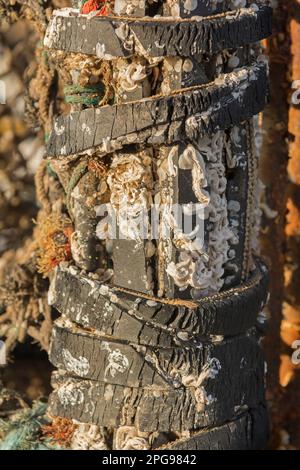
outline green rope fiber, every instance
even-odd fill
[[[69,85],[64,87],[65,101],[70,104],[81,104],[87,106],[96,106],[104,95],[105,90],[103,83],[92,86],[83,87],[79,85]]]
[[[56,172],[53,169],[50,163],[48,162],[46,166],[48,174],[56,180],[58,180],[58,176]]]
[[[26,409],[16,413],[13,420],[6,420],[0,419],[0,433],[3,437],[0,442],[0,450],[49,450],[53,449],[57,450],[61,449],[57,445],[53,445],[49,440],[45,439],[41,440],[42,434],[42,426],[50,423],[46,416],[47,406],[45,403],[40,402],[36,402],[30,410]]]
[[[99,91],[103,91],[103,84],[101,84],[97,85],[84,87],[79,85],[68,85],[64,87],[65,94],[66,93],[70,94],[83,93],[98,93]]]
[[[93,97],[82,94],[83,95],[66,96],[65,99],[66,103],[71,104],[81,104],[87,106],[95,106],[99,103],[100,99],[100,97],[98,96]]]

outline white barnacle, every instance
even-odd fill
[[[205,137],[199,142],[197,150],[192,145],[188,145],[183,155],[179,157],[179,168],[184,169],[191,169],[193,182],[192,186],[195,194],[204,212],[204,217],[210,223],[211,227],[205,251],[203,249],[203,239],[198,234],[199,229],[193,231],[189,234],[181,233],[171,217],[166,218],[175,234],[174,243],[179,250],[179,258],[177,262],[172,261],[167,265],[166,272],[171,276],[178,287],[185,289],[190,285],[193,289],[192,294],[197,298],[208,293],[218,291],[224,283],[224,267],[229,258],[228,253],[230,246],[228,241],[235,242],[235,234],[229,225],[226,195],[226,185],[225,168],[223,160],[223,153],[225,137],[223,133],[219,132],[213,138]],[[233,209],[237,210],[239,205],[233,204]],[[204,189],[209,186],[209,193]]]
[[[81,391],[79,387],[77,387],[72,383],[67,383],[59,388],[57,392],[57,394],[61,404],[65,407],[72,406],[76,406],[82,404],[84,401],[84,394],[82,390]]]
[[[106,285],[104,284],[100,286],[99,290],[100,294],[105,296],[109,294],[109,287]]]
[[[104,397],[105,401],[111,401],[114,395],[114,388],[111,384],[107,384],[105,387]]]
[[[104,375],[104,379],[105,381],[108,373],[112,376],[110,377],[115,377],[117,373],[124,373],[129,367],[129,361],[127,357],[123,354],[122,355],[121,351],[118,349],[114,350],[110,350],[108,354],[107,359],[108,364],[105,369]]]
[[[65,127],[63,125],[59,126],[58,123],[57,119],[54,124],[54,130],[56,134],[56,135],[60,136],[61,135],[65,132]]]
[[[76,428],[75,432],[74,432],[70,446],[72,450],[108,450],[105,438],[102,432],[101,428],[96,425],[84,424],[80,423]]]
[[[128,34],[129,28],[128,29],[128,24],[124,23],[122,23],[115,29],[115,33],[117,37],[123,41],[125,40]]]
[[[187,128],[189,128],[193,130],[197,130],[199,126],[199,120],[198,122],[196,115],[195,117],[194,115],[188,118],[187,117],[186,124]]]
[[[82,123],[82,124],[81,128],[83,132],[88,133],[86,134],[91,135],[91,130],[89,126],[88,127],[86,123]]]
[[[228,203],[228,209],[230,212],[234,212],[236,213],[240,211],[241,207],[239,201],[231,200]]]
[[[185,59],[183,63],[182,68],[184,72],[188,73],[192,72],[192,71],[194,67],[192,60],[188,59]]]
[[[138,86],[142,82],[147,78],[148,73],[145,65],[136,59],[132,63],[128,64],[127,61],[121,60],[117,61],[119,65],[116,72],[116,78],[120,92],[121,93],[134,91]]]
[[[231,69],[237,68],[240,62],[239,57],[235,55],[233,55],[229,58],[228,63],[228,67],[233,68]]]
[[[89,373],[90,367],[89,361],[85,358],[82,356],[78,357],[78,359],[72,356],[72,355],[67,349],[63,349],[62,352],[62,357],[64,361],[64,364],[67,370],[76,374],[80,376],[85,376]]]
[[[185,0],[184,3],[184,10],[190,13],[196,9],[198,5],[198,0]]]
[[[139,435],[139,431],[133,426],[122,426],[117,429],[115,434],[116,450],[150,450],[151,446],[148,439],[144,432],[142,437]]]
[[[96,56],[101,59],[104,59],[105,57],[105,53],[106,47],[105,49],[105,44],[101,43],[98,42],[96,45]]]
[[[61,147],[60,151],[60,155],[66,155],[67,153],[66,146],[62,146],[64,147]]]
[[[79,310],[76,315],[76,321],[84,326],[88,327],[90,323],[89,321],[89,317],[87,313],[84,314],[82,311],[83,310]]]
[[[217,398],[212,396],[213,395],[208,395],[208,394],[203,386],[199,387],[200,388],[195,389],[195,395],[194,393],[196,403],[196,407],[198,412],[204,412],[206,408],[210,406],[217,401]]]
[[[144,235],[143,231],[148,229],[143,223],[145,215],[151,206],[152,200],[153,179],[150,154],[146,151],[143,151],[138,154],[132,154],[116,155],[112,162],[110,169],[107,176],[107,183],[111,191],[111,205],[117,215],[119,227],[122,234],[127,238],[139,241]]]

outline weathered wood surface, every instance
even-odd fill
[[[85,16],[66,16],[57,14],[52,18],[45,37],[45,46],[49,48],[98,56],[109,60],[114,58],[130,56],[134,54],[140,54],[153,57],[172,56],[178,56],[187,57],[206,53],[214,54],[224,49],[234,48],[259,41],[269,36],[272,31],[271,15],[272,9],[266,6],[262,6],[256,11],[250,8],[246,8],[207,18],[184,21],[163,18],[143,19],[139,20],[95,17],[90,19]]]
[[[127,232],[125,235],[120,232],[120,228],[118,225],[117,230],[118,235],[112,241],[112,256],[114,275],[114,283],[115,285],[127,288],[134,286],[137,291],[152,294],[151,284],[151,280],[149,279],[150,263],[146,256],[146,240],[138,237],[130,240]],[[133,90],[127,91],[122,95],[120,99],[122,103],[141,100],[151,95],[151,87],[149,78],[148,77]],[[134,6],[135,9],[142,10],[139,4]]]
[[[257,344],[257,338],[250,333],[216,342],[187,343],[183,346],[168,348],[162,348],[138,345],[138,344],[122,342],[116,338],[101,336],[61,320],[55,321],[49,355],[50,362],[57,367],[83,378],[132,387],[141,387],[152,386],[177,388],[191,381],[195,383],[201,379],[203,370],[207,368],[215,368],[218,381],[225,384],[229,375],[231,381],[238,380],[241,373],[241,368],[245,372],[254,367],[262,361],[261,349]]]
[[[174,146],[160,146],[157,152],[159,162],[165,162],[171,159],[176,170],[174,175],[170,175],[169,173],[158,176],[158,185],[160,197],[166,194],[166,198],[173,207],[178,207],[183,208],[185,204],[189,204],[194,207],[199,201],[194,191],[193,178],[193,162],[189,169],[182,169],[180,163],[180,156],[186,152],[188,146],[186,142],[179,142],[179,144]],[[157,238],[157,288],[160,295],[169,298],[191,298],[191,289],[189,285],[184,289],[180,289],[176,284],[173,277],[169,275],[167,268],[170,263],[178,263],[180,260],[180,249],[174,245],[174,230],[169,227],[170,233],[167,237],[165,232],[166,222],[163,216],[159,224],[159,235]],[[169,92],[189,87],[208,83],[209,79],[207,77],[201,60],[189,59],[178,57],[166,57],[163,61],[161,90]],[[202,222],[191,216],[189,231],[193,232]],[[207,236],[207,230],[204,228],[208,221],[203,221],[203,245]],[[181,1],[172,3],[172,7],[177,6],[182,10],[183,5]],[[164,13],[167,17],[169,9],[165,3],[164,8]],[[185,230],[183,221],[180,216],[179,226]],[[184,65],[187,64],[186,72]],[[177,218],[176,214],[172,214]],[[178,65],[182,64],[179,68]]]
[[[259,265],[250,278],[237,289],[233,289],[208,297],[195,303],[195,308],[190,308],[179,305],[164,304],[157,301],[151,301],[134,294],[125,293],[117,289],[109,287],[82,274],[74,268],[58,268],[52,283],[49,300],[54,307],[65,317],[83,327],[97,330],[103,334],[116,337],[124,341],[132,341],[139,344],[168,347],[178,344],[183,344],[193,338],[197,340],[204,336],[216,335],[231,336],[244,332],[255,325],[257,317],[265,304],[267,297],[268,275],[264,265]]]
[[[132,426],[144,433],[192,431],[192,435],[164,446],[169,449],[193,449],[260,448],[265,444],[267,422],[264,405],[264,361],[255,324],[267,298],[267,271],[260,261],[247,281],[238,287],[195,301],[181,299],[173,302],[143,294],[149,291],[145,274],[147,267],[142,246],[135,259],[122,241],[122,256],[114,255],[114,263],[119,273],[112,282],[127,288],[135,287],[135,292],[107,285],[97,280],[97,274],[87,274],[72,266],[58,267],[48,299],[63,315],[55,322],[49,359],[60,370],[53,375],[54,390],[50,399],[50,410],[52,414],[103,427]],[[76,158],[83,153],[87,159],[97,151],[97,156],[113,153],[115,159],[128,150],[135,152],[139,145],[157,147],[196,144],[202,137],[239,126],[263,109],[268,95],[267,68],[261,61],[234,71],[221,76],[209,83],[217,74],[203,68],[202,60],[210,55],[212,68],[214,54],[223,50],[247,46],[271,34],[271,9],[266,7],[243,9],[207,18],[189,20],[164,18],[93,18],[64,12],[53,17],[44,43],[50,48],[86,54],[109,60],[119,57],[164,57],[162,94],[150,97],[150,88],[139,89],[117,105],[85,109],[57,119],[48,144],[48,157],[63,162],[66,157]],[[240,283],[243,277],[241,270],[247,247],[246,218],[250,201],[242,196],[249,192],[248,180],[251,156],[246,155],[227,186],[228,216],[231,226],[238,226],[239,243],[233,257],[238,269],[226,266],[224,288]],[[169,75],[166,63],[177,58],[190,58],[199,65],[197,73]],[[191,177],[179,171],[175,185],[179,203],[191,202],[191,191],[179,191],[180,187],[191,186]],[[131,285],[127,286],[128,270],[139,264]],[[90,248],[87,243],[82,259],[89,262]],[[145,15],[146,4],[138,3],[138,15]],[[250,144],[243,138],[241,148],[248,154]],[[176,2],[185,16],[192,16],[183,8],[183,0]],[[180,297],[174,288],[171,297]]]
[[[148,281],[147,270],[149,263],[146,257],[146,250],[144,241],[124,239],[113,240],[113,251],[114,281],[114,285],[130,289],[133,285],[138,292],[151,294],[153,293]]]
[[[95,209],[89,202],[97,192],[98,185],[98,181],[95,175],[91,172],[88,172],[82,176],[76,188],[72,191],[70,199],[71,199],[72,212],[75,232],[74,232],[72,244],[72,254],[77,266],[88,271],[94,271],[99,267],[100,261],[100,248],[99,250],[100,241],[96,236],[96,227],[99,220],[96,216]]]
[[[189,438],[183,439],[179,439],[167,445],[160,447],[159,450],[184,450],[188,451],[199,450],[262,450],[266,448],[269,430],[267,409],[263,405],[244,414],[230,422],[218,427],[207,430],[203,430],[194,434]]]
[[[228,131],[228,141],[229,151],[226,164],[227,168],[227,179],[226,194],[229,226],[236,236],[236,243],[229,242],[230,247],[229,256],[230,259],[225,266],[225,276],[224,287],[229,288],[237,285],[247,279],[249,273],[244,271],[244,265],[249,263],[248,259],[251,255],[251,249],[250,244],[251,240],[247,236],[247,231],[251,213],[253,195],[248,192],[249,187],[250,169],[253,164],[253,145],[249,137],[249,127],[253,124],[248,121],[238,126],[236,126]]]
[[[87,422],[103,426],[136,426],[141,432],[156,432],[181,431],[198,429],[210,426],[218,426],[231,419],[249,408],[254,408],[264,402],[263,383],[263,366],[241,373],[238,381],[236,377],[232,382],[230,376],[224,384],[209,378],[203,386],[193,387],[182,387],[178,389],[142,388],[127,387],[71,377],[62,372],[55,372],[52,380],[54,391],[50,398],[50,410],[51,414],[75,419],[81,422]]]
[[[157,280],[157,290],[166,297],[171,298],[177,297],[182,298],[191,298],[190,289],[179,290],[173,280],[166,272],[167,265],[170,260],[177,261],[179,254],[172,241],[174,235],[171,229],[169,238],[160,240],[159,234],[163,231],[161,225],[166,223],[161,220],[159,225],[156,246],[167,248],[167,256],[163,256],[164,251],[157,248],[156,257],[146,257],[147,241],[140,239],[130,240],[119,237],[113,241],[113,257],[114,274],[113,281],[114,285],[126,288],[134,287],[136,291],[153,294],[153,288]],[[187,144],[183,142],[173,146],[162,146],[155,150],[156,158],[166,161],[172,153],[173,164],[178,168],[175,176],[169,177],[162,183],[158,177],[159,191],[169,191],[172,196],[172,205],[195,203],[199,202],[193,190],[192,170],[181,170],[178,164],[179,155],[186,150]],[[209,82],[204,70],[203,64],[194,59],[182,59],[178,57],[169,57],[164,60],[162,70],[162,80],[161,89],[169,92]],[[133,101],[132,97],[126,92],[125,102]],[[152,223],[149,210],[147,222],[149,227],[154,224]],[[190,227],[190,231],[194,230],[199,221],[198,220]],[[160,187],[160,183],[164,186],[164,190]],[[158,258],[156,264],[154,258]],[[144,237],[147,238],[147,232]]]
[[[219,130],[225,130],[259,113],[267,102],[268,90],[267,69],[265,64],[258,63],[251,66],[225,75],[211,83],[174,93],[166,97],[160,96],[145,99],[140,101],[96,108],[90,108],[77,112],[65,117],[61,116],[57,118],[47,146],[47,158],[57,158],[80,153],[96,147],[105,154],[125,145],[141,143],[150,145],[169,144],[184,140],[191,141],[197,141],[206,134],[212,135]]]

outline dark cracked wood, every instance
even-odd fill
[[[158,301],[153,301],[140,297],[138,293],[129,294],[105,285],[82,274],[73,267],[69,268],[58,268],[52,283],[49,299],[53,306],[66,318],[76,323],[80,326],[97,330],[105,335],[116,337],[124,341],[132,341],[139,344],[166,347],[182,344],[193,339],[198,340],[205,336],[215,335],[232,336],[246,331],[255,325],[257,317],[267,300],[268,273],[263,265],[258,265],[248,280],[238,288],[229,290],[219,294],[213,295],[197,302],[194,308],[189,308],[182,305],[165,304]]]
[[[224,49],[236,48],[259,41],[269,36],[272,31],[272,9],[266,6],[261,6],[257,11],[247,8],[196,20],[172,20],[164,18],[142,19],[138,20],[113,17],[109,18],[94,17],[90,19],[82,15],[74,17],[75,13],[67,16],[57,14],[52,18],[45,37],[45,46],[49,48],[98,56],[109,60],[114,58],[130,56],[136,54],[154,57],[171,56],[178,56],[187,57],[202,54],[214,54]]]
[[[250,129],[253,124],[248,121],[229,130],[227,144],[229,150],[226,163],[227,175],[226,197],[227,201],[228,219],[230,228],[236,236],[236,240],[229,242],[229,260],[225,265],[225,274],[224,285],[226,289],[237,285],[247,279],[249,272],[243,267],[249,264],[249,259],[251,255],[250,237],[248,237],[249,224],[252,216],[251,211],[253,208],[253,196],[249,182],[250,178],[252,177],[251,170],[254,161],[256,157],[253,153],[253,144],[250,138]]]
[[[65,117],[61,116],[57,118],[47,146],[47,158],[57,158],[80,153],[96,147],[104,153],[108,153],[125,145],[141,143],[150,145],[169,144],[184,140],[196,142],[206,134],[212,135],[219,130],[225,130],[259,113],[267,102],[268,93],[267,66],[261,62],[251,66],[225,75],[211,83],[187,89],[164,97],[160,96],[144,99],[139,101],[110,106],[103,106],[99,108],[90,108],[77,112]]]
[[[54,391],[50,398],[50,410],[51,414],[75,419],[81,422],[87,422],[102,426],[136,426],[141,432],[160,432],[193,430],[210,426],[217,426],[233,419],[238,415],[249,408],[256,407],[264,402],[263,381],[264,374],[262,366],[249,370],[247,374],[240,373],[239,377],[232,380],[230,375],[224,383],[212,379],[203,385],[196,387],[183,387],[179,389],[137,388],[126,387],[72,377],[62,372],[55,372],[52,380]]]
[[[184,439],[179,439],[167,445],[160,447],[159,450],[183,450],[187,451],[200,450],[261,450],[265,449],[267,444],[269,431],[268,414],[265,406],[263,405],[243,414],[239,417],[219,427],[214,428],[193,433],[191,437]]]
[[[203,375],[203,370],[212,369],[212,374],[217,374],[217,382],[226,384],[229,375],[231,381],[238,380],[242,372],[247,373],[263,361],[260,348],[257,343],[257,339],[252,333],[227,339],[219,338],[214,342],[187,343],[183,346],[168,348],[158,348],[122,342],[115,338],[97,335],[94,331],[87,331],[60,319],[54,325],[49,357],[50,361],[57,367],[83,378],[132,387],[144,387],[149,386],[177,388],[189,382],[197,383]]]
[[[228,181],[224,208],[231,228],[237,227],[237,242],[232,236],[230,250],[236,249],[226,266],[223,287],[239,286],[193,302],[187,289],[187,300],[171,286],[169,294],[155,277],[153,286],[144,275],[149,273],[143,246],[116,245],[113,254],[114,268],[120,273],[112,279],[113,286],[101,283],[97,272],[88,274],[80,269],[94,270],[94,266],[85,263],[98,263],[89,246],[95,234],[96,217],[91,217],[86,221],[75,220],[75,229],[84,235],[87,227],[91,231],[80,246],[87,248],[82,254],[83,264],[75,260],[79,268],[66,263],[56,270],[49,295],[50,302],[63,315],[54,324],[49,360],[60,370],[53,374],[53,392],[50,398],[50,414],[114,430],[114,440],[120,427],[129,426],[141,433],[162,433],[166,437],[161,442],[172,441],[160,449],[180,450],[209,449],[251,449],[264,447],[267,434],[267,423],[264,394],[264,360],[259,341],[262,329],[258,329],[257,318],[266,302],[268,276],[265,266],[257,260],[253,273],[249,226],[254,206],[251,144],[247,134],[239,141],[230,136],[220,159],[227,170]],[[271,8],[254,6],[205,18],[177,19],[172,9],[173,18],[91,17],[68,11],[55,14],[47,31],[45,45],[53,49],[89,55],[110,61],[110,66],[115,70],[115,58],[124,57],[135,62],[137,55],[152,64],[152,57],[161,64],[161,89],[166,95],[150,96],[150,80],[118,104],[79,110],[67,116],[58,116],[48,143],[48,158],[73,163],[81,155],[86,162],[97,152],[97,158],[107,154],[117,160],[125,152],[147,151],[151,147],[150,165],[155,166],[160,151],[165,148],[167,155],[172,146],[192,144],[196,147],[202,137],[212,136],[220,131],[234,132],[234,125],[243,131],[247,121],[262,110],[268,98],[268,68],[259,58],[256,64],[248,56],[248,52],[255,53],[253,44],[271,33]],[[192,176],[173,159],[178,171],[175,202],[188,203],[194,200],[191,192]],[[218,76],[222,68],[209,72],[223,56],[233,54],[231,64],[239,47],[246,49],[247,65],[242,61],[234,71]],[[177,58],[198,64],[197,72],[187,63],[185,73],[174,67],[177,74],[170,74],[172,64]],[[233,168],[224,160],[228,152],[238,153],[238,148],[245,154]],[[193,16],[182,0],[172,2],[185,17]],[[130,14],[145,15],[148,4],[140,2]],[[150,14],[171,14],[156,2]],[[83,196],[75,208],[78,213],[87,202]],[[125,13],[117,10],[121,3],[115,2],[116,13],[129,15],[128,2]],[[194,14],[200,14],[204,5],[201,0]],[[173,442],[174,433],[182,437]],[[202,67],[206,59],[211,67]],[[158,268],[153,258],[151,267]],[[222,1],[222,10],[228,3]]]
[[[88,172],[82,176],[76,187],[70,194],[70,200],[71,212],[73,217],[74,227],[74,232],[72,242],[72,255],[77,265],[82,269],[89,271],[94,271],[99,267],[100,261],[100,241],[96,236],[96,226],[100,219],[96,217],[95,208],[91,206],[90,200],[93,200],[94,195],[97,193],[98,184],[98,180],[93,172]]]

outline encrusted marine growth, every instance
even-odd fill
[[[47,148],[48,165],[58,178],[65,194],[63,204],[53,208],[68,220],[67,240],[70,245],[70,259],[60,263],[53,273],[49,301],[61,314],[53,329],[50,359],[58,370],[53,375],[54,391],[50,399],[50,413],[81,423],[72,442],[73,448],[132,449],[261,448],[266,443],[267,429],[264,396],[264,362],[259,343],[264,319],[262,313],[267,297],[267,271],[254,250],[257,239],[259,187],[257,174],[258,154],[255,116],[263,110],[268,94],[266,61],[257,42],[271,33],[271,11],[263,2],[249,5],[247,1],[168,0],[86,2],[78,9],[56,10],[46,33],[45,44],[64,90],[64,104],[60,101]],[[181,224],[183,219],[188,221],[188,229]]]

